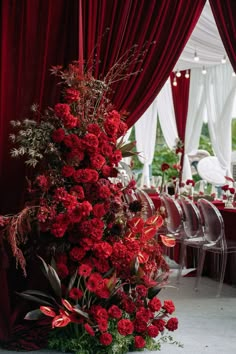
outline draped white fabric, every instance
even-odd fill
[[[179,70],[183,70],[192,68],[197,67],[201,67],[204,65],[207,67],[220,64],[223,57],[226,53],[215,22],[209,3],[207,1],[198,22],[193,31],[191,36],[188,41],[175,67],[174,71]],[[195,50],[197,53],[199,58],[198,62],[193,60]]]
[[[136,146],[137,150],[140,154],[138,156],[140,162],[144,164],[143,171],[142,180],[141,185],[145,185],[150,188],[150,178],[149,167],[152,163],[155,149],[156,138],[157,116],[157,103],[155,99],[154,101],[143,115],[137,122],[135,125],[135,132]]]
[[[195,68],[191,70],[191,75],[189,93],[189,98],[187,120],[186,124],[185,139],[185,152],[183,168],[182,176],[182,180],[192,179],[191,167],[189,161],[188,154],[198,149],[202,126],[203,120],[203,113],[205,106],[205,99],[203,81],[204,76],[202,74],[200,68]]]
[[[171,86],[170,80],[169,78],[158,95],[156,99],[159,119],[162,132],[166,142],[167,146],[171,149],[176,145],[176,141],[178,140],[178,135],[176,123],[175,116]]]
[[[209,69],[205,79],[205,84],[206,100],[209,131],[211,140],[215,155],[216,155],[222,168],[226,171],[227,175],[231,175],[230,169],[231,153],[231,125],[232,113],[236,91],[236,78],[232,76],[232,68],[230,64],[220,65],[210,68]]]

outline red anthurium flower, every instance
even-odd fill
[[[174,247],[176,243],[176,241],[174,237],[169,237],[164,235],[160,235],[162,242],[166,247]]]
[[[54,317],[56,316],[56,312],[50,307],[44,306],[40,306],[40,311],[45,315],[50,317]]]
[[[150,217],[146,220],[145,225],[149,225],[156,226],[157,229],[161,227],[163,224],[163,219],[161,215],[154,215]]]
[[[128,223],[132,231],[132,232],[137,233],[141,233],[144,226],[144,220],[141,218],[137,217],[130,219]]]
[[[236,193],[235,192],[235,189],[233,188],[229,188],[229,192],[232,194]]]
[[[63,305],[64,305],[67,310],[72,311],[73,311],[73,307],[69,302],[68,300],[64,299],[61,300],[61,301]]]
[[[146,263],[148,261],[149,257],[149,256],[148,254],[144,252],[140,252],[137,257],[140,264],[141,263]]]
[[[149,227],[144,227],[142,233],[142,241],[146,241],[154,237],[156,233],[157,229],[155,226],[147,226]]]
[[[61,314],[55,317],[54,318],[52,322],[52,328],[59,327],[64,327],[68,325],[71,321],[70,317],[64,314]]]
[[[227,181],[234,182],[234,179],[228,176],[225,176],[225,178]]]
[[[224,185],[220,188],[224,191],[226,191],[230,188],[229,187],[228,185]]]

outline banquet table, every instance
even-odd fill
[[[224,203],[221,201],[213,201],[213,203],[218,209],[223,217],[225,230],[226,240],[236,241],[236,207],[229,209],[224,207]],[[210,252],[207,252],[204,267],[203,274],[212,278],[215,279],[217,278],[217,259],[218,255],[215,255]],[[231,284],[236,284],[236,253],[232,254],[228,254],[227,264],[226,269],[224,282]],[[195,268],[197,264],[196,250],[192,248],[187,248],[187,264],[188,268]],[[158,193],[148,193],[157,210],[161,205],[161,201],[159,197]],[[172,257],[178,264],[179,258],[179,244],[176,244],[174,251],[172,253]]]

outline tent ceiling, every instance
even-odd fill
[[[222,59],[226,53],[221,39],[209,4],[207,1],[198,22],[179,59],[173,71],[180,70],[184,70],[203,66],[207,67],[221,64]],[[198,62],[194,62],[194,54],[196,50],[199,58]],[[227,63],[229,59],[226,57]]]

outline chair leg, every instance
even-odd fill
[[[183,267],[184,267],[185,262],[186,246],[183,241],[180,245],[180,251],[179,264],[179,268],[177,276],[176,283],[179,283],[180,281],[181,276]]]
[[[197,269],[196,281],[195,282],[195,288],[194,286],[195,291],[198,291],[198,288],[199,286],[202,273],[205,259],[205,255],[206,251],[205,250],[201,248],[200,250],[199,248],[199,257]]]
[[[221,293],[224,280],[225,273],[227,261],[227,252],[222,252],[221,254],[222,258],[222,262],[221,267],[219,283],[217,294],[216,296],[219,297]]]

